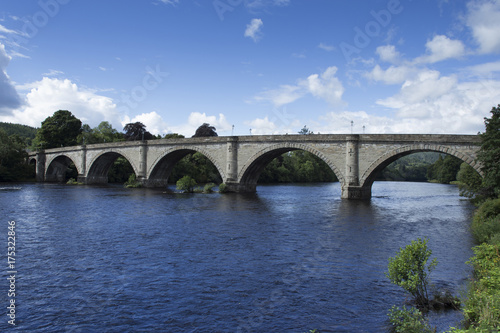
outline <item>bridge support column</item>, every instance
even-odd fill
[[[365,186],[342,186],[342,190],[341,197],[344,199],[352,199],[361,200],[370,199],[371,197],[371,187]]]
[[[228,137],[227,142],[227,151],[226,158],[227,162],[226,167],[226,173],[227,177],[225,181],[226,183],[231,182],[235,182],[237,179],[237,174],[238,164],[237,160],[238,146],[237,148],[238,142],[238,137]]]
[[[138,181],[145,185],[147,185],[147,152],[148,150],[147,141],[142,141],[142,143],[139,150],[140,158],[139,169],[138,173],[137,178]]]
[[[346,139],[346,171],[345,169],[346,178],[345,182],[342,186],[342,198],[349,199],[367,199],[371,198],[371,187],[366,187],[360,186],[359,181],[359,145],[360,135],[348,135]]]
[[[87,175],[86,168],[86,145],[82,145],[81,148],[82,149],[81,154],[81,160],[80,169],[79,167],[80,172],[78,175],[77,180],[78,182],[86,184],[86,173]]]
[[[245,193],[249,193],[256,192],[256,184],[244,184],[236,182],[226,182],[228,192]]]
[[[44,182],[45,180],[45,166],[46,158],[44,150],[36,153],[36,181],[39,182]]]

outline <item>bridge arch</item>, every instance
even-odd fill
[[[478,173],[482,175],[482,172],[479,164],[475,162],[473,157],[464,154],[454,149],[443,146],[435,146],[431,147],[419,145],[408,145],[388,152],[381,156],[370,165],[362,175],[360,178],[360,183],[362,187],[371,187],[378,173],[390,164],[400,158],[414,153],[423,152],[434,152],[443,153],[454,156],[473,167]]]
[[[238,175],[238,181],[241,186],[247,189],[255,189],[258,180],[260,175],[268,163],[270,163],[275,158],[287,152],[297,150],[303,150],[311,153],[319,158],[327,164],[336,176],[341,184],[345,183],[344,176],[336,164],[332,161],[320,151],[302,143],[282,143],[273,145],[263,149],[254,154],[245,164],[240,171]]]
[[[81,171],[78,165],[68,156],[64,154],[54,156],[46,162],[47,167],[45,173],[45,178],[44,176],[45,181],[50,182],[65,182],[66,173],[69,167],[73,164],[76,168],[79,175]]]
[[[148,180],[146,185],[149,187],[163,187],[168,185],[168,179],[174,167],[182,158],[191,153],[198,152],[205,156],[216,168],[224,182],[226,178],[224,170],[220,165],[217,159],[216,159],[206,150],[197,147],[189,146],[178,146],[176,147],[165,151],[156,158],[151,165],[147,173],[147,178]]]
[[[117,150],[110,150],[97,155],[91,160],[90,165],[88,172],[86,176],[86,184],[104,184],[108,183],[108,173],[113,164],[117,158],[122,157],[126,159],[131,165],[133,169],[136,176],[139,175],[139,171],[138,166],[134,164],[134,160],[124,152]]]

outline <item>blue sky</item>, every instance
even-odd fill
[[[142,121],[153,134],[180,133],[190,137],[203,121],[215,126],[219,135],[234,135],[296,133],[305,125],[315,133],[351,133],[351,120],[355,133],[428,133],[473,134],[484,129],[483,119],[500,100],[500,1],[490,0],[449,1],[374,0],[370,1],[294,0],[124,0],[88,1],[73,0],[3,1],[0,10],[0,120],[39,127],[42,121],[59,109],[67,109],[93,128],[105,119],[119,130],[128,122]]]

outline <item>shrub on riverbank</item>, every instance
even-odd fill
[[[138,180],[137,182],[136,176],[135,174],[131,174],[128,179],[127,182],[124,183],[124,187],[129,188],[137,188],[142,187],[142,185]]]
[[[435,331],[429,326],[428,321],[427,321],[419,310],[415,308],[409,308],[404,306],[401,308],[394,306],[389,310],[388,316],[392,326],[391,328],[391,332],[398,333],[418,332],[421,333],[431,333]]]

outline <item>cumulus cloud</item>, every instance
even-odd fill
[[[384,71],[379,65],[376,65],[371,72],[365,73],[365,77],[371,80],[377,81],[381,81],[387,84],[398,84],[403,82],[409,78],[409,77],[414,71],[413,67],[404,66],[391,66]]]
[[[495,0],[489,0],[485,1],[471,1],[468,5],[468,14],[466,20],[467,25],[472,31],[473,36],[479,47],[478,53],[496,53],[500,52],[500,2]]]
[[[376,52],[382,61],[391,63],[395,63],[399,60],[400,56],[400,54],[396,49],[394,45],[384,45],[386,46],[381,46],[377,47]]]
[[[437,35],[431,40],[427,41],[426,45],[427,53],[429,54],[416,58],[415,61],[417,63],[434,63],[448,59],[453,58],[458,58],[462,57],[465,53],[465,47],[463,43],[459,40],[452,40],[447,37],[443,35]]]
[[[11,114],[13,110],[21,106],[21,99],[18,94],[14,86],[6,72],[6,69],[11,59],[11,57],[7,55],[4,45],[0,43],[0,115]]]
[[[207,123],[216,128],[216,131],[220,136],[222,132],[228,132],[232,130],[232,126],[227,120],[224,114],[220,113],[217,118],[217,116],[212,116],[205,113],[193,112],[189,115],[187,123],[180,125],[172,126],[169,128],[169,132],[178,133],[183,135],[187,137],[191,137],[195,133],[196,129],[204,123]]]
[[[66,79],[64,80],[45,77],[41,80],[18,88],[23,89],[30,89],[26,96],[26,105],[13,111],[12,115],[4,116],[0,116],[0,121],[4,121],[24,124],[37,127],[41,126],[41,122],[58,110],[69,110],[84,123],[88,124],[92,127],[97,126],[103,120],[109,121],[114,127],[119,126],[120,122],[116,107],[111,98],[99,95],[95,91],[79,87],[74,83]]]
[[[298,99],[303,97],[308,94],[324,100],[334,106],[342,104],[342,96],[344,92],[344,88],[340,80],[336,77],[337,67],[333,66],[328,68],[321,74],[313,74],[305,79],[299,79],[295,85],[282,85],[277,89],[265,91],[254,97],[255,100],[260,101],[270,101],[277,107],[294,102]]]
[[[257,118],[251,121],[248,121],[244,123],[250,127],[252,135],[278,134],[277,133],[277,127],[274,122],[270,121],[267,116],[264,118]]]
[[[261,28],[263,25],[263,21],[260,19],[256,19],[256,18],[251,20],[251,21],[247,26],[245,31],[244,36],[253,39],[255,43],[256,42],[261,38]]]
[[[144,113],[137,115],[131,119],[129,116],[124,116],[121,122],[122,127],[129,123],[142,122],[146,127],[147,131],[155,135],[161,134],[160,135],[169,133],[168,125],[158,113],[154,111],[149,113]]]

